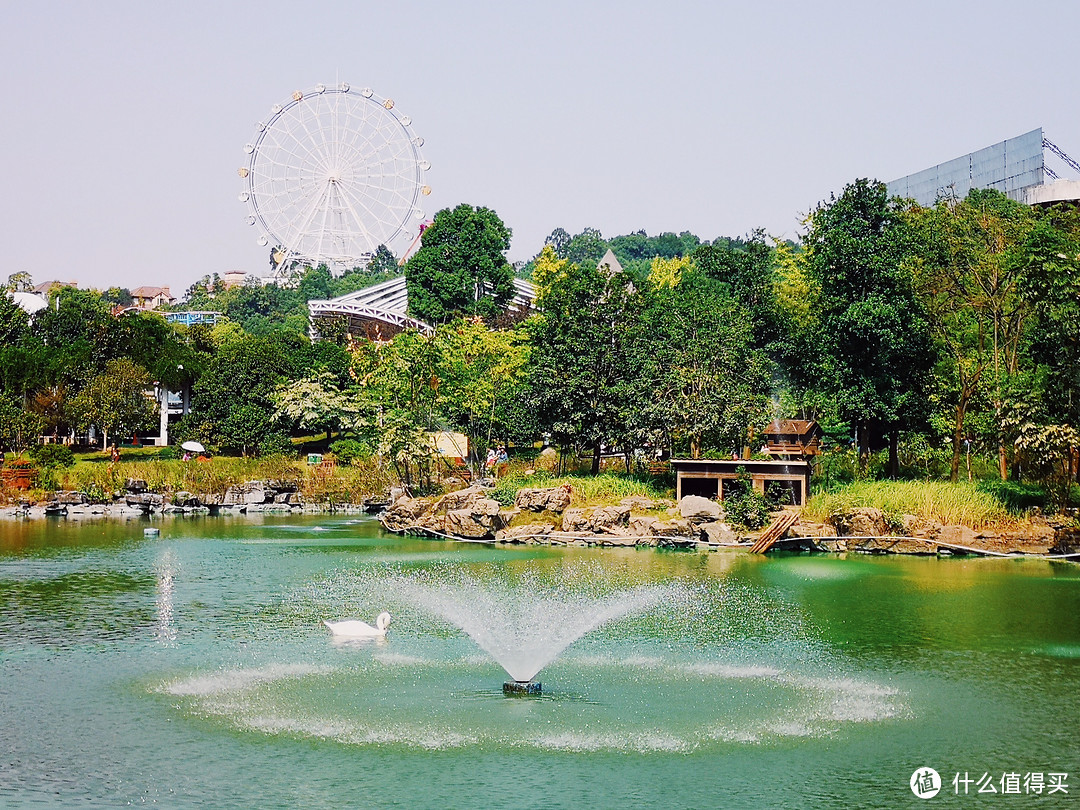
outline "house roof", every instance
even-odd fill
[[[163,294],[170,299],[174,299],[168,287],[144,286],[140,286],[130,291],[133,298],[154,298]]]

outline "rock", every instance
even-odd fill
[[[640,537],[649,537],[653,535],[655,526],[660,523],[659,518],[643,516],[634,516],[632,515],[629,520],[628,527],[630,532]]]
[[[677,518],[669,521],[657,521],[653,526],[653,537],[657,538],[658,545],[681,544],[685,541],[691,543],[697,539],[697,529],[687,520]]]
[[[147,481],[140,479],[128,478],[125,482],[125,489],[127,493],[134,494],[139,494],[144,493],[148,490]]]
[[[571,488],[567,485],[543,489],[533,489],[527,488],[519,489],[515,498],[515,506],[520,509],[536,512],[549,511],[556,513],[561,513],[570,505],[572,494]]]
[[[550,446],[543,449],[537,457],[535,463],[535,468],[551,472],[558,466],[558,455],[556,449]]]
[[[909,536],[923,538],[930,540],[935,540],[939,537],[943,527],[941,523],[936,520],[912,515],[902,515],[903,529],[903,533]]]
[[[609,528],[618,526],[625,527],[629,525],[630,508],[621,504],[615,506],[601,507],[590,509],[568,509],[563,513],[562,532],[586,532],[597,533]]]
[[[709,545],[732,545],[738,543],[739,539],[738,534],[733,530],[729,524],[719,521],[714,521],[700,526],[701,535]]]
[[[88,501],[82,492],[71,490],[73,491],[57,491],[55,494],[55,499],[58,504],[73,505],[82,504]]]
[[[432,512],[443,513],[471,508],[480,501],[488,499],[489,491],[481,486],[473,486],[468,488],[446,494],[433,505]]]
[[[137,508],[146,511],[154,507],[159,507],[163,506],[163,498],[160,494],[144,492],[140,494],[128,495],[125,499],[126,504],[130,507]]]
[[[412,498],[403,495],[379,515],[379,521],[386,530],[400,533],[420,526],[423,518],[431,518],[432,503],[429,499],[417,498]],[[435,528],[435,523],[427,524],[436,531],[443,531],[441,516],[437,516],[441,519],[437,521],[439,528]]]
[[[251,505],[263,504],[273,500],[273,492],[268,490],[264,482],[260,481],[251,481],[244,484],[244,503]]]
[[[723,515],[721,506],[715,501],[700,496],[686,495],[677,504],[679,515],[684,519],[697,522],[716,521],[721,519]]]
[[[545,537],[549,535],[554,528],[549,524],[543,523],[530,523],[502,529],[496,533],[496,541],[503,543],[521,543],[535,540],[538,536]]]
[[[675,505],[673,501],[663,498],[655,500],[642,496],[630,496],[621,500],[620,503],[629,507],[633,511],[652,511],[669,509]]]
[[[839,536],[848,537],[880,537],[894,534],[890,530],[882,510],[872,507],[858,507],[845,514],[835,515],[830,518],[829,523],[834,526]]]
[[[504,518],[500,513],[501,506],[497,501],[486,499],[475,502],[470,508],[447,511],[445,518],[445,525],[446,533],[468,538],[483,539],[495,538],[497,532],[505,527]]]

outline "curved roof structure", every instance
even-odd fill
[[[34,293],[21,291],[11,292],[11,296],[16,304],[24,310],[28,315],[32,316],[37,312],[47,307],[48,303],[43,297]]]
[[[322,319],[342,317],[347,318],[349,333],[366,337],[372,340],[388,340],[402,330],[415,329],[426,334],[433,332],[433,326],[408,316],[408,301],[405,276],[395,278],[334,299],[326,300],[313,300],[308,302],[310,336],[314,340],[319,338],[318,322]],[[515,293],[510,305],[510,309],[523,310],[530,308],[536,295],[535,287],[530,282],[514,278]]]

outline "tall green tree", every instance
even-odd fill
[[[513,270],[505,255],[509,248],[511,233],[493,210],[461,203],[456,208],[439,211],[423,234],[422,245],[405,265],[410,315],[432,325],[446,323],[458,316],[478,316],[491,320],[508,304],[514,293]]]
[[[899,431],[920,425],[925,418],[930,374],[934,358],[924,311],[915,295],[906,262],[912,250],[912,232],[901,214],[900,202],[889,199],[884,183],[859,179],[812,213],[805,241],[807,253],[806,267],[819,291],[820,314],[812,343],[816,354],[808,359],[822,391],[834,398],[843,417],[856,426],[861,458],[866,461],[874,433],[883,434],[889,440],[891,474],[897,474]]]
[[[157,406],[151,394],[152,387],[149,375],[145,369],[125,357],[106,362],[104,371],[93,378],[89,383],[71,402],[71,408],[81,427],[98,426],[103,432],[103,446],[107,446],[110,434],[131,434],[152,429],[157,417]]]
[[[579,265],[558,258],[548,245],[537,260],[534,279],[538,287],[538,315],[529,320],[527,328],[531,343],[530,387],[540,425],[563,447],[582,446],[593,449],[593,473],[599,472],[602,445],[626,448],[633,438],[631,412],[641,406],[641,369],[632,362],[632,325],[640,316],[641,301],[632,279],[625,272],[615,272],[591,264]]]
[[[916,247],[909,261],[917,293],[927,317],[927,324],[946,361],[942,390],[952,407],[953,439],[950,478],[958,479],[961,455],[968,429],[969,409],[988,392],[994,408],[994,425],[1000,422],[1010,382],[1019,372],[1024,336],[1033,310],[1022,290],[1026,268],[1024,245],[1034,220],[1030,209],[993,190],[974,190],[962,201],[943,199],[930,209],[914,208],[904,212],[916,235]],[[1004,441],[997,440],[1002,475],[1005,476]]]
[[[744,308],[727,294],[724,285],[694,269],[683,272],[677,283],[649,287],[647,310],[636,326],[637,334],[631,345],[640,353],[635,365],[642,369],[652,395],[632,403],[665,437],[688,440],[692,458],[699,458],[705,445],[718,449],[743,446],[750,426],[760,430],[769,419],[772,365],[762,349],[755,347],[752,323]]]

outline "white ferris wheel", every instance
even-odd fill
[[[257,137],[244,148],[249,157],[248,165],[238,169],[245,186],[239,197],[249,208],[247,223],[260,228],[259,245],[281,247],[273,255],[275,277],[285,277],[294,261],[314,267],[323,264],[340,271],[364,265],[380,246],[414,236],[425,215],[418,202],[432,190],[423,181],[430,164],[421,157],[422,138],[413,133],[410,117],[399,113],[393,100],[376,95],[369,87],[357,90],[345,82],[332,87],[320,84],[308,90],[295,92],[288,100],[271,108],[271,118],[257,125]]]

